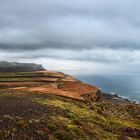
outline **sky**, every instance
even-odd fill
[[[72,74],[78,75],[101,74],[133,74],[140,73],[140,17],[139,19],[140,11],[140,0],[68,0],[70,1],[62,0],[0,0],[0,61],[32,62],[42,64],[46,68],[61,71],[68,72]]]

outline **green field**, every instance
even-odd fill
[[[49,77],[50,79],[57,78],[61,78],[61,76],[59,76],[47,73],[39,72],[4,72],[6,73],[0,72],[0,82],[33,82],[38,81],[39,83],[39,80],[36,79],[43,78],[45,79],[43,80],[41,80],[41,82],[44,81],[49,81]],[[48,80],[45,80],[46,77]]]

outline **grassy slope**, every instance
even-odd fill
[[[30,92],[10,90],[0,90],[0,140],[6,140],[19,139],[17,140],[25,139],[29,139],[29,140],[33,139],[39,140],[46,139],[49,134],[50,140],[111,140],[115,140],[119,139],[123,135],[127,135],[122,131],[127,127],[140,128],[140,119],[138,115],[140,112],[140,105],[128,105],[124,104],[124,105],[108,103],[94,103],[92,107],[86,103],[58,96],[34,92]],[[135,140],[139,138],[134,136],[129,138]]]

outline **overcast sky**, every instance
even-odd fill
[[[67,71],[73,74],[91,74],[93,73],[100,74],[113,72],[118,73],[140,72],[140,1],[138,0],[68,0],[70,1],[62,0],[0,0],[0,60],[16,61],[23,62],[34,62],[43,64],[46,68],[63,71]]]

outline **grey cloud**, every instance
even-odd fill
[[[87,49],[79,51],[77,50],[55,49],[55,51],[52,49],[41,49],[43,50],[31,51],[29,50],[25,52],[21,51],[22,52],[17,51],[14,53],[12,53],[8,51],[4,51],[0,52],[0,60],[4,60],[5,56],[8,56],[9,59],[13,59],[13,61],[24,59],[28,60],[29,59],[31,60],[44,58],[47,59],[58,59],[68,61],[72,60],[73,61],[81,61],[104,63],[114,63],[127,64],[131,64],[136,63],[134,64],[139,64],[140,60],[140,51],[138,50],[133,50],[135,51],[130,50],[120,49],[116,50],[112,49],[95,49],[89,50]]]
[[[120,48],[129,49],[140,49],[140,42],[139,38],[140,34],[140,22],[139,18],[140,10],[140,2],[136,0],[123,0],[125,1],[117,0],[107,0],[103,1],[95,0],[73,0],[69,1],[61,0],[31,0],[29,1],[25,0],[23,1],[15,0],[11,2],[10,0],[0,0],[0,11],[0,49],[12,50],[17,50],[40,49],[47,48],[76,49],[83,49],[87,48],[91,49],[96,48],[109,48],[116,49]]]

